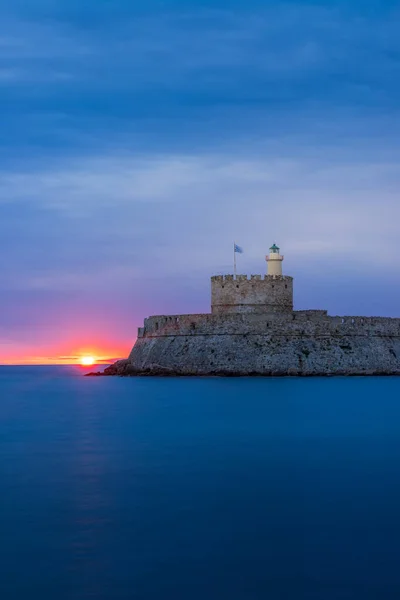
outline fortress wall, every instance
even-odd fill
[[[400,339],[386,336],[370,337],[352,336],[335,338],[331,336],[314,338],[268,335],[231,335],[227,334],[204,337],[189,335],[156,337],[138,339],[120,374],[175,375],[265,375],[275,376],[294,375],[347,375],[400,374]]]
[[[138,338],[173,336],[182,336],[243,335],[275,335],[283,337],[298,336],[332,336],[336,337],[347,336],[360,336],[364,337],[373,336],[400,336],[400,319],[368,317],[337,316],[333,317],[327,316],[326,311],[296,311],[290,314],[282,313],[258,314],[203,314],[164,316],[153,316],[145,320],[145,327],[138,330]]]
[[[292,277],[254,275],[250,277],[229,275],[211,277],[212,312],[208,314],[160,315],[148,317],[138,331],[138,337],[128,359],[117,363],[108,374],[139,375],[365,375],[387,374],[400,376],[400,318],[390,318],[354,316],[329,316],[325,310],[309,310],[293,311],[293,281]]]
[[[211,278],[211,309],[213,314],[258,312],[262,313],[278,311],[283,312],[291,312],[293,308],[293,277],[251,275],[250,279],[245,275],[238,275],[235,280],[232,274],[224,276],[215,276]]]
[[[178,335],[184,332],[190,334],[199,328],[208,329],[208,319],[212,314],[203,313],[201,314],[175,315],[162,315],[152,316],[144,320],[144,327],[138,329],[138,338],[151,336],[158,337],[166,335]]]

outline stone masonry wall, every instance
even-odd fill
[[[202,336],[192,335],[169,336],[138,339],[128,360],[116,365],[109,374],[138,375],[230,375],[240,376],[251,375],[276,376],[299,375],[305,376],[318,375],[400,375],[400,337],[374,336],[322,336],[314,337],[273,335],[245,335],[226,334]]]
[[[187,375],[345,375],[400,374],[400,319],[372,317],[329,317],[325,311],[298,311],[293,313],[247,314],[200,314],[194,315],[154,316],[145,320],[145,326],[139,330],[139,336],[129,358],[111,369],[110,374]]]
[[[238,275],[235,280],[232,274],[224,276],[212,276],[211,281],[211,310],[213,314],[236,313],[248,313],[291,312],[293,308],[293,278],[284,276],[269,276],[253,275],[248,279],[247,275]]]
[[[154,316],[145,319],[144,328],[138,329],[138,337],[157,337],[186,335],[202,336],[231,334],[240,335],[259,335],[272,334],[283,337],[292,336],[359,336],[363,337],[374,336],[400,336],[400,319],[372,317],[328,316],[326,311],[294,311],[290,313],[248,314],[229,313],[225,314],[194,314],[190,315]]]

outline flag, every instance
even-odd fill
[[[243,248],[236,244],[234,244],[234,252],[237,253],[243,253]]]

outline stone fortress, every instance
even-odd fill
[[[283,255],[274,243],[267,257],[267,273],[264,277],[260,275],[228,275],[211,277],[211,313],[199,314],[152,316],[144,320],[144,327],[139,328],[136,342],[128,358],[105,369],[104,375],[228,375],[232,376],[261,375],[265,376],[314,375],[400,375],[400,318],[329,316],[326,310],[293,310],[293,278],[282,274]]]

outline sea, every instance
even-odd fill
[[[0,600],[120,600],[273,600],[400,599],[400,378],[90,378],[81,367],[5,367],[0,367]]]

